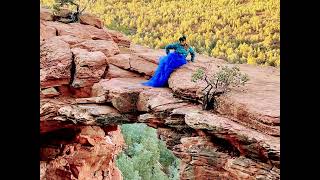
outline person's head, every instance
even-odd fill
[[[186,43],[186,36],[184,34],[183,36],[179,38],[179,41],[181,45],[185,45]]]

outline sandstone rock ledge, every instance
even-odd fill
[[[191,74],[197,67],[203,67],[213,73],[216,69],[216,65],[226,64],[223,60],[197,55],[196,63],[190,63],[177,70],[170,76],[168,88],[150,88],[140,84],[145,81],[153,74],[157,66],[159,57],[166,54],[163,50],[155,50],[133,44],[125,35],[105,28],[100,20],[92,15],[84,14],[79,23],[64,24],[53,20],[54,18],[50,10],[40,9],[40,129],[41,137],[40,160],[41,179],[122,179],[121,173],[115,165],[116,155],[122,150],[124,143],[120,130],[119,125],[126,123],[144,123],[157,129],[158,136],[165,141],[167,146],[182,161],[180,169],[180,178],[201,180],[206,179],[280,179],[280,106],[279,69],[268,67],[259,67],[247,65],[240,65],[240,70],[247,73],[250,78],[249,83],[241,90],[234,89],[229,93],[219,97],[217,113],[202,110],[199,104],[195,104],[185,100],[184,97],[198,99],[198,91],[204,84],[191,83]]]

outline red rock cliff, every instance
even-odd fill
[[[40,17],[40,94],[41,98],[40,107],[40,123],[41,143],[40,164],[41,174],[40,179],[122,179],[121,174],[115,165],[115,157],[121,150],[124,142],[118,125],[125,123],[140,122],[156,128],[160,138],[164,140],[169,148],[182,160],[180,172],[180,179],[280,179],[280,154],[279,69],[268,67],[259,67],[247,65],[240,65],[240,70],[248,74],[251,79],[242,91],[235,89],[224,95],[219,97],[217,113],[203,111],[199,105],[180,99],[184,97],[198,99],[198,91],[204,84],[191,83],[191,73],[198,67],[203,67],[212,72],[216,71],[216,65],[226,64],[223,60],[198,55],[195,63],[186,64],[171,75],[168,88],[152,88],[140,85],[151,76],[156,69],[159,57],[166,53],[162,50],[154,50],[130,43],[129,39],[120,33],[103,28],[102,21],[90,15],[84,15],[79,23],[64,24],[53,20],[53,16],[50,11],[41,8]]]

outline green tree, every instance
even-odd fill
[[[121,130],[125,140],[127,146],[123,152],[117,157],[117,165],[122,173],[125,180],[131,180],[142,179],[163,180],[175,180],[179,179],[179,168],[180,160],[174,156],[172,152],[166,148],[165,143],[157,138],[157,134],[155,129],[149,127],[144,124],[125,124],[121,126]]]

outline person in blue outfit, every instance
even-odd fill
[[[167,56],[162,56],[160,57],[158,66],[154,74],[151,79],[150,79],[146,82],[142,83],[143,85],[155,87],[163,87],[168,86],[168,80],[170,76],[171,73],[176,69],[187,63],[186,56],[190,53],[191,57],[190,61],[194,62],[195,56],[195,52],[192,47],[189,46],[186,42],[186,36],[183,36],[179,38],[179,42],[174,43],[170,44],[165,47],[166,52]],[[175,50],[174,52],[170,52],[170,48]]]

